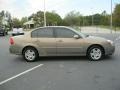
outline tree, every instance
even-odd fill
[[[72,11],[70,12],[65,16],[64,21],[66,25],[75,26],[73,25],[80,26],[81,26],[83,21],[83,19],[82,14],[81,16],[79,12]]]
[[[101,15],[100,25],[105,25],[106,26],[110,24],[110,15],[108,15],[106,11],[103,11]]]
[[[46,23],[48,26],[51,25],[62,25],[62,19],[61,18],[57,13],[53,12],[46,12],[46,16],[47,20],[46,18]],[[33,14],[28,18],[29,20],[33,19],[35,22],[35,26],[38,27],[45,25],[44,24],[44,12],[42,11],[38,11],[37,13]]]
[[[87,26],[92,25],[92,15],[88,16],[85,16],[84,19],[84,25]],[[94,21],[93,20],[93,22],[94,22]]]
[[[96,25],[109,25],[109,21],[110,15],[107,14],[106,11],[103,11],[102,14],[96,14],[88,16],[85,16],[87,23],[87,25],[92,25],[92,16],[93,18],[93,24]]]
[[[2,17],[5,16],[5,11],[3,10],[2,9],[1,14]]]
[[[93,14],[94,20],[94,25],[100,25],[101,23],[100,24],[102,17],[100,14],[95,14],[94,16]]]
[[[117,4],[114,10],[113,17],[114,26],[119,26],[120,28],[120,4]]]
[[[4,24],[3,23],[3,18],[5,15],[5,11],[1,11],[0,14],[0,25]]]
[[[23,17],[20,22],[21,22],[22,28],[23,26],[23,24],[28,21],[28,18],[27,17]]]
[[[2,23],[2,16],[0,12],[0,26]]]
[[[22,27],[20,20],[16,18],[13,18],[12,23],[13,23],[13,27],[16,28]]]
[[[11,30],[12,28],[12,18],[10,13],[6,11],[7,24],[6,27],[10,28]]]
[[[4,10],[0,12],[0,26],[1,26],[8,30],[9,28],[9,31],[12,27],[12,22],[11,15],[8,11],[4,11]]]
[[[57,25],[62,25],[62,19],[57,13],[53,12],[46,12],[47,24],[48,26]]]

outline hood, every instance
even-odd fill
[[[91,36],[87,37],[87,38],[99,40],[105,40],[106,42],[107,39],[102,37],[94,36]]]
[[[88,38],[87,36],[85,40],[87,40],[87,42],[91,42],[91,41],[95,43],[107,42],[106,41],[108,40],[106,39],[101,37],[93,36],[89,36]]]

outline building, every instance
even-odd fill
[[[29,21],[28,21],[23,24],[25,29],[33,29],[35,26],[35,21],[34,23],[33,19]]]

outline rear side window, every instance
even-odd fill
[[[38,35],[37,34],[38,30],[34,30],[33,32],[32,30],[31,37],[33,38],[37,38]]]
[[[76,35],[76,33],[68,29],[64,28],[56,28],[55,32],[56,30],[56,37],[59,38],[73,38],[74,35]]]
[[[53,36],[53,29],[51,28],[42,28],[38,29],[32,32],[31,37],[34,38],[53,38],[54,34]]]

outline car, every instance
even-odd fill
[[[13,28],[12,35],[12,36],[23,35],[24,35],[23,28]]]
[[[6,35],[6,31],[2,28],[0,28],[0,35],[5,36]]]
[[[96,61],[101,60],[104,56],[108,55],[112,55],[113,54],[115,50],[115,46],[113,42],[113,41],[105,39],[105,38],[98,37],[86,35],[81,33],[80,32],[68,27],[62,26],[51,26],[47,27],[41,27],[33,30],[29,32],[24,35],[12,37],[10,39],[10,47],[9,49],[10,53],[18,55],[23,55],[24,59],[29,62],[32,62],[43,56],[86,56],[91,60]]]

